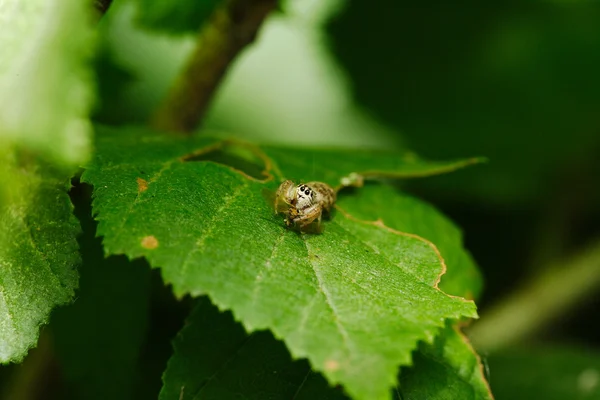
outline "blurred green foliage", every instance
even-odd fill
[[[0,98],[0,148],[12,144],[50,159],[58,165],[72,168],[88,159],[91,151],[91,128],[88,116],[94,97],[93,81],[88,63],[94,51],[94,34],[90,25],[92,10],[87,8],[84,2],[73,0],[62,1],[60,7],[53,7],[52,2],[38,0],[23,2],[16,0],[7,0],[0,9]]]
[[[428,158],[441,160],[486,155],[491,163],[451,175],[398,184],[401,190],[427,199],[451,217],[463,231],[466,245],[487,277],[481,304],[485,320],[486,305],[500,301],[524,278],[600,234],[600,94],[600,5],[592,2],[475,2],[414,4],[403,0],[349,1],[298,0],[285,2],[286,14],[273,14],[256,42],[235,61],[217,95],[204,125],[258,142],[411,149]],[[38,386],[38,396],[48,398],[43,381],[57,397],[155,398],[161,386],[160,377],[172,352],[169,342],[183,325],[190,300],[176,301],[155,274],[151,280],[144,262],[104,257],[90,214],[90,194],[79,184],[71,194],[83,226],[81,290],[75,306],[57,311],[51,323],[53,349],[42,342],[20,368],[0,369],[0,383],[7,398]],[[53,2],[28,1],[23,8],[8,8],[19,1],[11,0],[0,9],[0,106],[0,215],[8,216],[25,193],[29,200],[18,209],[34,219],[50,201],[31,160],[40,155],[72,168],[88,158],[87,114],[94,89],[85,63],[94,48],[90,30],[84,27],[84,2],[69,1],[52,11]],[[97,96],[94,120],[113,125],[146,123],[167,91],[194,46],[195,35],[218,1],[173,1],[115,0],[97,26],[100,44],[96,52]],[[491,384],[497,399],[566,398],[599,399],[598,353],[549,344],[555,341],[599,346],[598,294],[538,335],[549,342],[544,348],[517,348],[489,356]],[[453,359],[439,340],[463,340],[460,336],[445,335],[414,354],[417,368],[401,370],[402,398],[455,395],[470,390],[464,379],[474,375],[476,364],[457,363],[458,369],[446,368]],[[465,267],[450,271],[440,285],[457,295],[465,281],[476,296],[482,288],[471,257],[459,247],[462,236],[456,228],[431,231],[429,226],[417,226],[420,233],[461,251],[447,261]],[[407,196],[393,198],[397,190],[370,187],[345,202],[366,199],[365,214],[415,200]],[[310,373],[303,384],[300,398],[324,398],[322,375]],[[264,343],[256,349],[271,348],[293,366],[281,342],[261,333]],[[7,223],[0,227],[3,250],[16,246]],[[252,391],[257,381],[251,374],[227,379]],[[398,223],[399,228],[420,219],[416,207]],[[445,382],[422,392],[428,381]],[[344,396],[337,388],[328,392],[335,398]],[[31,183],[18,177],[32,172]],[[40,356],[57,364],[40,364]],[[257,367],[259,377],[272,377]],[[177,386],[168,389],[177,397]]]
[[[375,2],[353,1],[338,15],[334,16],[328,27],[333,52],[350,75],[355,99],[375,115],[400,130],[413,150],[430,157],[458,157],[470,154],[484,154],[492,160],[488,167],[445,179],[439,187],[453,196],[475,198],[491,203],[527,203],[543,201],[545,196],[554,193],[555,180],[594,178],[589,169],[597,165],[600,148],[600,74],[600,7],[590,2],[578,4],[554,2],[509,2],[492,4],[475,2],[419,4],[389,0],[380,0]],[[597,185],[591,189],[597,195]]]
[[[550,400],[560,400],[564,399],[581,400],[600,399],[600,355],[597,351],[576,346],[550,346],[546,344],[532,347],[519,347],[502,352],[489,358],[490,381],[496,400],[529,399],[536,398]]]

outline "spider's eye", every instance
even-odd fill
[[[306,195],[310,195],[310,190],[306,190],[305,193]]]

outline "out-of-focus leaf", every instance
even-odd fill
[[[72,167],[87,160],[89,156],[91,127],[87,118],[93,97],[90,70],[86,64],[91,54],[94,40],[90,26],[92,3],[80,0],[3,0],[0,6],[0,140],[4,146],[7,139],[15,144],[48,156],[58,163]]]
[[[150,29],[172,34],[182,34],[196,32],[207,18],[208,19],[214,10],[223,0],[207,0],[159,1],[135,0],[137,4],[137,21],[142,25]]]
[[[235,322],[229,312],[222,313],[205,298],[201,298],[192,312],[184,328],[174,342],[174,354],[163,377],[164,385],[160,395],[160,400],[181,400],[198,398],[220,400],[243,398],[259,400],[273,398],[293,398],[311,370],[306,360],[292,362],[291,357],[282,342],[275,340],[270,332],[257,332],[248,336],[241,325]]]
[[[66,191],[67,181],[58,177],[46,167],[18,166],[14,160],[12,165],[1,165],[12,173],[9,201],[0,205],[0,363],[20,362],[37,341],[40,325],[47,323],[52,308],[70,301],[73,297],[78,277],[76,268],[80,260],[76,238],[80,227],[72,212],[72,206]]]
[[[600,399],[600,352],[578,348],[560,347],[548,346],[512,349],[489,357],[488,361],[490,369],[490,383],[497,400],[523,400],[535,398],[550,400],[561,400],[565,399],[582,400]]]
[[[82,265],[80,269],[80,286],[76,302],[68,307],[60,308],[53,313],[51,323],[56,352],[65,381],[69,388],[69,398],[80,399],[132,399],[139,376],[138,360],[145,337],[148,314],[150,271],[146,263],[141,260],[130,262],[123,256],[104,258],[100,238],[95,238],[96,225],[91,216],[91,188],[80,184],[75,195],[76,213],[82,223],[83,233],[79,240],[82,256]],[[90,193],[82,194],[87,187]]]
[[[92,97],[92,83],[86,63],[92,51],[93,37],[90,25],[92,4],[77,0],[31,1],[5,0],[0,3],[0,164],[2,184],[0,191],[0,363],[21,361],[29,349],[36,344],[40,325],[46,322],[52,309],[71,300],[77,283],[76,265],[79,261],[75,237],[79,231],[66,191],[67,179],[34,159],[38,155],[53,161],[54,165],[71,168],[88,159],[90,148],[90,128],[88,118]]]
[[[271,158],[253,146],[214,141],[205,137],[178,140],[131,128],[123,131],[105,131],[99,136],[97,157],[81,178],[94,185],[94,210],[99,222],[98,233],[104,237],[104,248],[110,254],[125,254],[132,258],[145,256],[153,266],[160,266],[165,280],[172,284],[176,294],[208,294],[218,307],[231,309],[249,331],[269,328],[285,342],[295,357],[305,357],[333,383],[340,383],[356,399],[388,399],[390,388],[395,384],[397,366],[410,364],[410,354],[420,340],[432,341],[445,320],[476,316],[474,305],[459,298],[449,297],[433,286],[443,269],[441,257],[433,244],[415,235],[405,235],[342,212],[335,213],[322,235],[300,234],[286,229],[280,217],[274,217],[272,207],[263,197],[264,189],[276,190],[273,174],[293,169],[285,156]],[[309,161],[298,179],[331,179],[366,170],[385,171],[385,176],[403,172],[401,161],[391,166],[385,157],[373,158],[370,163],[358,150],[354,162],[349,152],[328,152],[328,158],[338,156],[341,162],[329,164],[334,173],[311,170]],[[211,152],[226,146],[248,150],[265,167],[260,180],[232,167],[203,159]],[[379,243],[389,243],[395,240],[403,244],[403,253],[389,254],[376,249]],[[420,169],[439,168],[424,162]]]
[[[340,180],[351,172],[355,172],[366,178],[420,178],[448,173],[475,164],[485,162],[485,158],[474,158],[451,161],[434,161],[423,159],[409,151],[401,152],[348,149],[297,149],[263,146],[265,153],[274,161],[278,161],[279,171],[287,179],[298,181],[314,180],[325,182],[335,187],[340,184]]]
[[[349,74],[357,101],[371,112],[402,132],[405,142],[421,155],[437,158],[461,157],[468,154],[483,154],[492,161],[489,165],[435,182],[435,191],[443,190],[446,197],[485,199],[493,203],[523,203],[547,199],[556,176],[580,180],[592,164],[597,165],[600,137],[597,132],[600,84],[598,72],[600,68],[600,7],[590,2],[575,5],[567,2],[505,2],[492,5],[473,1],[463,2],[459,8],[450,3],[417,4],[388,0],[377,2],[377,6],[365,1],[348,2],[340,14],[331,21],[329,29],[333,51]]]
[[[98,82],[98,101],[92,117],[94,121],[112,125],[117,125],[131,123],[135,113],[131,107],[124,106],[124,93],[138,78],[132,72],[118,64],[106,43],[102,43],[99,47],[96,56],[95,68]]]

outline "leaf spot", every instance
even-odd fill
[[[141,193],[147,190],[148,188],[148,183],[145,179],[138,177],[137,180],[138,189],[138,193]]]
[[[325,370],[331,372],[337,371],[338,370],[340,366],[338,362],[335,360],[327,360],[325,363]]]
[[[155,249],[157,248],[159,244],[158,240],[154,236],[150,235],[145,237],[141,240],[141,246],[147,249]]]

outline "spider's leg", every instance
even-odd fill
[[[312,223],[315,219],[319,218],[319,223],[322,211],[322,208],[320,204],[313,204],[313,205],[303,210],[301,214],[296,218],[294,218],[294,223],[302,228]]]
[[[279,186],[276,192],[275,203],[274,202],[275,213],[286,212],[289,208],[294,202],[295,186],[292,181],[286,180]]]

